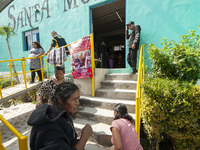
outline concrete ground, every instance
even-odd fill
[[[29,145],[29,139],[31,128],[31,127],[27,125],[27,121],[31,113],[35,108],[35,104],[29,103],[22,103],[24,104],[19,104],[15,106],[12,106],[8,108],[0,110],[0,114],[10,123],[23,135],[27,136],[28,138],[28,147]],[[7,150],[18,150],[18,140],[12,132],[0,121],[0,125],[2,141],[4,146]],[[104,147],[92,142],[88,142],[86,145],[85,150],[103,150],[108,149]]]

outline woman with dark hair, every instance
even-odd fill
[[[117,150],[143,150],[143,149],[137,136],[137,134],[134,125],[134,119],[129,115],[127,111],[127,107],[124,104],[120,103],[114,106],[114,120],[111,125],[110,129],[112,133],[112,137],[111,141],[113,145],[114,146],[110,149]]]
[[[70,82],[64,82],[59,84],[52,99],[54,105],[44,104],[36,108],[30,116],[27,124],[33,126],[31,131],[30,140],[30,146],[31,150],[83,150],[87,141],[93,132],[91,126],[87,124],[82,130],[82,134],[79,140],[77,140],[77,135],[75,131],[72,119],[70,115],[74,114],[78,108],[80,95],[78,87],[74,84]]]
[[[42,80],[41,70],[38,70],[37,69],[41,69],[40,59],[38,57],[44,54],[44,51],[39,42],[36,41],[32,43],[33,48],[30,50],[30,54],[29,57],[36,57],[36,59],[28,59],[29,66],[31,71],[32,71],[31,74],[31,79],[30,83],[34,83],[35,73],[36,72],[37,72],[37,73],[39,77],[39,81],[43,81]],[[38,71],[35,71],[33,70],[37,70]]]
[[[64,77],[65,72],[65,68],[64,65],[59,65],[55,66],[55,71],[54,69],[55,77],[53,77],[43,82],[43,83],[39,89],[37,93],[37,97],[36,100],[37,102],[36,107],[37,107],[43,104],[45,99],[48,101],[48,104],[53,105],[52,99],[51,98],[54,94],[57,87],[60,83],[67,82],[72,82],[70,78]]]

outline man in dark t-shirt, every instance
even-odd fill
[[[46,55],[51,51],[54,46],[55,48],[56,49],[63,46],[67,45],[67,44],[64,38],[59,35],[54,31],[51,31],[51,35],[53,38],[52,39],[51,46],[50,46],[48,51],[46,51],[48,52],[44,54]],[[69,53],[70,55],[68,47],[65,47],[66,54],[68,57]]]

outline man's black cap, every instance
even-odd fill
[[[135,23],[133,21],[129,21],[128,24],[125,25],[128,26]]]

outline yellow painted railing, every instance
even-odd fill
[[[94,82],[95,84],[94,79],[94,72],[95,64],[94,51],[94,45],[93,34],[90,35],[91,49],[91,58],[92,72],[93,75],[92,80],[92,95],[94,98],[95,94],[95,87]]]
[[[144,48],[145,44],[141,45],[140,53],[139,64],[138,74],[137,83],[136,98],[135,112],[136,112],[135,126],[138,137],[140,140],[140,130],[141,118],[140,114],[141,116],[141,85],[144,81],[145,71],[144,56]]]
[[[24,61],[26,59],[35,59],[35,57],[30,57],[28,58],[24,58],[8,60],[0,61],[0,63],[5,62],[9,62],[10,64],[10,74],[6,75],[2,75],[6,77],[0,79],[0,80],[8,78],[11,78],[11,86],[13,86],[13,75],[11,65],[11,61],[19,61],[21,62],[22,72],[23,73],[18,73],[14,75],[14,76],[18,75],[23,74],[25,87],[27,90],[26,73],[33,72],[31,71],[26,71],[26,61]],[[8,128],[10,130],[18,137],[19,150],[28,150],[27,143],[27,136],[22,136],[8,121],[1,115],[0,114],[0,119]],[[40,56],[41,69],[32,70],[34,71],[41,70],[42,74],[42,81],[44,81],[43,69],[47,68],[47,78],[49,77],[48,72],[48,68],[52,66],[54,65],[51,65],[49,67],[47,62],[46,65],[48,66],[44,67],[43,66],[42,61],[42,57],[46,56],[45,55],[41,55],[43,56]],[[6,150],[2,143],[1,135],[1,131],[0,133],[0,150]],[[0,87],[0,99],[2,99],[3,98],[1,90],[1,85]],[[65,61],[69,61],[71,59],[69,59]],[[23,64],[23,60],[24,62]]]
[[[8,60],[1,60],[0,63],[8,62],[9,64],[10,70],[10,74],[2,75],[3,77],[4,75],[4,78],[0,78],[0,80],[7,79],[5,78],[10,78],[11,80],[11,86],[13,86],[13,77],[18,75],[23,74],[25,88],[27,89],[27,86],[26,73],[33,72],[31,71],[26,71],[26,61],[24,60],[31,59],[35,59],[35,57],[31,57],[27,58],[23,58]],[[12,67],[11,62],[14,61],[12,62],[19,61],[21,62],[21,68],[22,72],[20,73],[13,73],[12,71]],[[33,70],[34,71],[41,70],[42,76],[42,81],[44,81],[43,72],[44,69],[50,67],[50,65],[49,67],[47,62],[47,66],[43,68],[42,59],[42,57],[46,56],[44,55],[43,55],[39,57],[40,59],[41,69]],[[0,96],[1,100],[3,98],[2,93],[0,88]],[[48,75],[48,70],[47,72],[47,77]]]
[[[11,86],[13,86],[13,75],[14,74],[14,76],[18,75],[23,74],[25,87],[27,89],[26,77],[26,73],[30,72],[32,71],[26,71],[26,61],[24,61],[26,59],[35,59],[35,57],[30,57],[32,58],[22,58],[18,59],[6,60],[0,61],[0,63],[7,62],[9,62],[10,70],[10,74],[4,75],[3,76],[5,77],[0,79],[0,80],[8,78],[11,78]],[[19,150],[28,150],[27,141],[27,136],[22,136],[8,121],[1,115],[0,114],[0,119],[15,136],[17,136],[18,140],[19,148]],[[14,61],[19,61],[21,62],[22,72],[23,73],[19,73],[15,74],[13,72],[12,74],[12,69],[11,62]],[[1,131],[0,134],[0,150],[5,150],[7,149],[3,146],[1,136]],[[43,68],[44,70],[42,63],[41,64],[42,80],[42,81],[44,80],[43,73]],[[1,90],[1,85],[0,87],[0,99],[2,99],[3,98]],[[40,56],[40,62],[42,62],[42,57],[46,56],[44,55],[42,56]],[[49,67],[47,63],[47,65],[46,69],[47,68]],[[33,70],[36,71],[41,69],[36,69],[38,70]],[[48,72],[47,70],[47,74],[48,76]],[[23,60],[24,62],[23,64]]]
[[[0,150],[5,150],[7,149],[3,146],[2,142],[1,133],[1,128],[0,130]]]
[[[95,65],[94,50],[94,43],[93,34],[90,34],[90,38],[91,50],[91,58],[92,72],[93,75],[92,80],[92,96],[94,97],[95,96],[95,92],[94,77],[94,71]],[[67,45],[63,47],[66,47],[70,45],[70,44]],[[78,42],[76,41],[72,43]]]
[[[2,99],[3,98],[1,90],[1,84],[0,86],[0,99]]]
[[[0,78],[0,80],[7,79],[5,78],[10,78],[11,80],[11,86],[13,86],[13,77],[18,75],[23,74],[25,87],[27,89],[26,73],[33,72],[31,71],[26,71],[26,61],[24,60],[31,59],[35,59],[35,57],[30,57],[28,58],[24,58],[8,60],[4,60],[0,61],[0,63],[9,62],[10,72],[10,74],[3,75],[1,75],[5,77],[4,78]],[[27,143],[27,136],[22,136],[7,120],[1,115],[0,114],[0,119],[8,128],[10,130],[18,137],[19,149],[20,150],[28,150]],[[92,80],[92,94],[94,98],[94,70],[95,66],[94,57],[94,47],[93,34],[90,35],[91,39],[90,38],[91,46],[91,52],[92,70],[93,75]],[[21,63],[21,67],[22,73],[13,73],[12,71],[12,67],[11,62],[14,61],[20,61]],[[48,66],[48,64],[46,60],[45,59],[46,63],[46,67],[45,67],[43,67],[42,58],[46,55],[39,56],[40,59],[41,69],[32,70],[34,71],[41,70],[42,76],[42,81],[44,81],[44,79],[43,70],[46,68],[47,72],[47,78],[49,78],[48,69],[50,67],[54,65]],[[0,132],[0,150],[6,150],[2,143],[1,134],[1,130]],[[0,87],[0,99],[2,99],[3,98],[1,90],[1,85]],[[70,44],[63,46],[66,47],[70,45]],[[65,60],[67,61],[71,60],[69,59]]]
[[[19,75],[23,74],[24,80],[24,84],[26,89],[27,89],[27,85],[26,74],[30,72],[41,70],[42,77],[42,81],[44,81],[43,70],[46,69],[47,71],[47,78],[49,78],[48,69],[50,67],[54,65],[52,65],[48,66],[48,63],[45,59],[46,63],[46,67],[43,67],[42,58],[46,55],[39,56],[40,59],[41,69],[38,69],[30,71],[26,71],[26,62],[25,60],[31,59],[35,59],[35,57],[22,58],[9,60],[1,60],[0,63],[8,62],[9,64],[10,70],[10,74],[2,75],[0,75],[4,77],[4,78],[0,78],[0,80],[6,79],[6,78],[10,78],[11,80],[11,86],[13,86],[13,77]],[[95,62],[94,55],[94,47],[93,34],[90,34],[91,50],[91,57],[92,71],[93,75],[92,80],[92,94],[93,98],[95,96],[94,81],[94,72],[95,64],[94,60]],[[11,62],[13,61],[20,61],[21,63],[21,65],[22,69],[21,67],[22,72],[20,73],[13,73],[12,70],[12,66]],[[1,86],[0,88],[0,99],[2,99],[3,98],[1,90]],[[70,44],[63,46],[66,47],[70,45]],[[71,60],[69,59],[65,60],[67,61]],[[74,43],[73,41],[72,43]]]
[[[27,140],[27,136],[24,136],[19,133],[2,115],[0,115],[0,119],[7,127],[11,132],[12,130],[12,132],[16,137],[17,135],[19,147],[19,150],[28,150]],[[1,135],[0,133],[0,148],[1,148],[0,150],[2,149],[5,150],[7,149],[3,146],[2,142]]]
[[[6,77],[0,79],[0,80],[8,78],[11,78],[11,86],[13,86],[13,74],[14,74],[14,76],[18,75],[23,74],[25,87],[27,90],[26,73],[33,72],[31,71],[26,71],[26,61],[24,61],[26,59],[35,59],[35,57],[30,57],[28,58],[24,58],[8,60],[0,61],[0,63],[5,62],[9,62],[10,64],[10,74],[4,75],[2,75]],[[19,150],[28,150],[27,143],[27,136],[22,136],[8,121],[1,115],[0,114],[0,119],[8,128],[10,130],[18,137]],[[11,61],[19,61],[21,62],[22,72],[23,73],[19,73],[15,74],[13,72],[12,74]],[[41,55],[43,56],[40,56],[41,69],[32,70],[34,71],[41,70],[42,74],[42,81],[44,81],[43,69],[47,68],[47,78],[49,77],[48,72],[48,68],[52,66],[54,65],[51,65],[49,67],[47,62],[46,65],[48,66],[44,67],[43,66],[42,61],[42,57],[46,56],[45,55]],[[0,134],[0,150],[5,150],[7,149],[3,146],[1,136],[1,131]],[[0,87],[0,99],[2,99],[3,98],[1,90],[1,85]],[[65,61],[69,61],[69,58],[68,60]],[[23,64],[23,60],[24,62]]]

